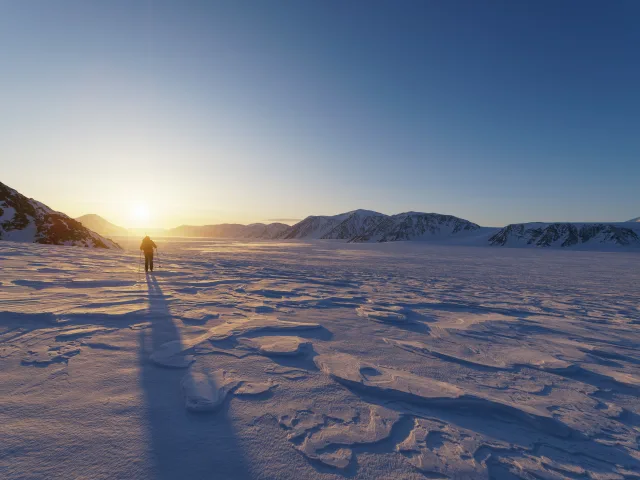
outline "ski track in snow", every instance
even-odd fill
[[[0,431],[0,478],[217,478],[221,479],[458,478],[563,478],[640,479],[640,254],[540,251],[403,244],[359,245],[330,242],[239,242],[161,239],[156,274],[138,274],[138,253],[0,242]]]

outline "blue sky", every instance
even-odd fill
[[[0,129],[1,181],[72,216],[95,212],[127,227],[143,221],[131,213],[149,209],[151,224],[164,227],[187,223],[251,222],[368,208],[390,214],[411,210],[453,214],[489,226],[524,221],[622,220],[640,215],[640,35],[638,2],[542,1],[253,1],[180,2],[172,1],[24,1],[0,2]]]

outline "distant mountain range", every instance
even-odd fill
[[[512,224],[502,228],[487,228],[454,216],[434,213],[408,212],[390,215],[368,210],[355,210],[332,216],[310,216],[292,226],[283,223],[225,224],[197,226],[185,225],[168,230],[156,229],[148,231],[150,235],[161,236],[250,239],[315,239],[360,242],[428,241],[440,243],[485,246],[585,248],[640,247],[640,217],[621,223],[610,222],[576,223],[528,223]],[[104,237],[139,235],[145,230],[120,227],[95,214],[84,215],[75,220],[17,192],[0,183],[0,239],[41,243],[88,246],[106,248],[120,248],[117,243]]]
[[[0,183],[0,240],[6,240],[35,243],[61,245],[68,245],[101,248],[120,248],[118,244],[101,236],[64,214],[53,210],[40,202],[26,197],[10,187]]]
[[[434,213],[409,212],[390,216],[369,210],[356,210],[333,216],[310,216],[292,226],[281,223],[262,224],[256,223],[248,225],[236,224],[222,224],[198,226],[185,225],[157,233],[166,236],[216,238],[255,239],[310,239],[343,240],[351,242],[384,242],[404,240],[441,240],[457,236],[462,237],[478,231],[482,228],[471,222],[453,216]],[[89,219],[91,227],[105,236],[117,231],[121,235],[131,234],[131,231],[118,227],[96,215],[85,215],[79,219]]]
[[[129,233],[126,228],[120,227],[95,214],[88,214],[76,218],[76,220],[89,229],[99,233],[101,235],[109,237],[116,236],[125,236]]]
[[[185,225],[168,230],[167,233],[170,236],[195,237],[224,238],[242,238],[265,239],[273,239],[277,238],[285,232],[291,226],[280,223],[262,224],[264,223],[255,223],[250,225],[234,224],[225,224],[198,226],[193,226]]]
[[[332,216],[310,216],[294,225],[274,224],[269,225],[257,224],[246,226],[235,224],[214,225],[202,227],[181,227],[171,230],[171,234],[179,236],[199,236],[220,238],[305,239],[340,240],[352,242],[428,241],[449,244],[458,244],[482,246],[539,247],[569,247],[598,249],[612,247],[640,247],[640,222],[606,223],[532,223],[514,224],[501,228],[482,227],[472,222],[454,216],[435,213],[408,212],[394,215],[387,215],[367,210],[356,210]],[[269,233],[261,233],[262,228],[273,228]]]

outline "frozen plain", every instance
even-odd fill
[[[0,242],[0,478],[284,479],[553,478],[640,479],[640,254],[428,245],[416,243],[371,244],[156,240],[161,253],[154,275],[138,274],[138,253]]]

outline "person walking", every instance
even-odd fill
[[[150,269],[153,273],[153,266],[154,248],[157,249],[157,245],[151,240],[149,236],[145,236],[140,246],[140,250],[144,251],[145,261],[145,272],[148,272]]]

